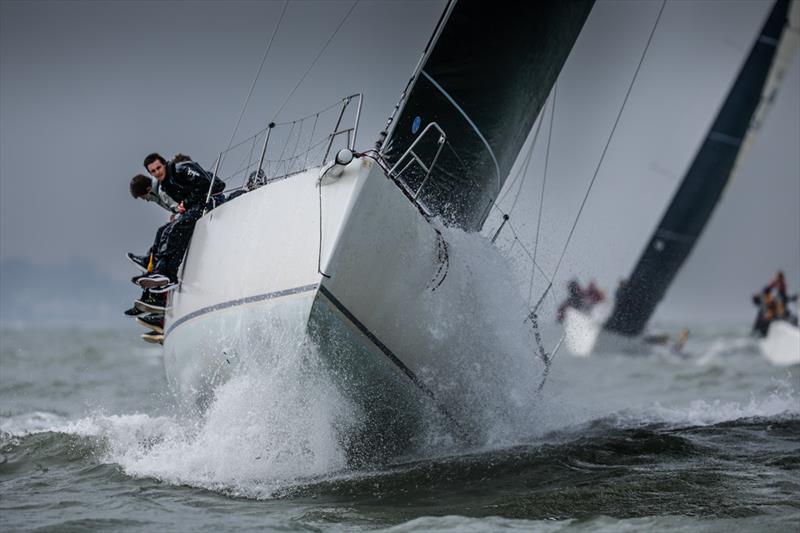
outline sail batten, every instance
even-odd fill
[[[770,12],[711,127],[670,204],[627,281],[618,292],[613,313],[604,326],[606,330],[626,336],[635,336],[641,333],[679,270],[691,252],[710,218],[750,140],[774,94],[774,79],[779,47],[789,15],[790,0],[777,0]]]

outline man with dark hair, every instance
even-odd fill
[[[133,198],[153,202],[170,212],[170,221],[158,228],[153,244],[145,255],[137,255],[129,251],[126,256],[134,265],[144,273],[152,271],[154,264],[154,255],[157,249],[163,233],[179,212],[178,203],[163,190],[159,181],[151,177],[140,174],[133,177],[130,182],[130,193]],[[123,313],[129,316],[138,316],[149,310],[157,310],[163,308],[165,303],[163,295],[151,294],[145,289],[138,301],[129,309]]]
[[[203,214],[209,189],[212,185],[212,177],[194,161],[168,162],[158,153],[150,153],[144,160],[144,166],[158,183],[160,190],[177,203],[178,216],[163,229],[154,254],[154,264],[153,271],[134,278],[133,282],[146,289],[155,289],[151,292],[163,292],[177,282],[177,273],[184,254],[191,238],[195,223]],[[220,179],[214,179],[212,194],[219,197],[226,186]],[[142,181],[134,176],[138,183]],[[133,193],[133,179],[131,187]]]
[[[130,184],[130,191],[133,198],[142,199],[146,201],[153,202],[174,214],[178,213],[178,203],[164,191],[159,181],[153,178],[139,174],[132,178]]]
[[[170,222],[174,220],[175,216],[179,213],[179,204],[162,189],[159,181],[153,178],[139,174],[132,178],[130,184],[130,191],[133,198],[138,198],[155,203],[171,213]],[[143,256],[139,256],[129,252],[127,255],[128,259],[144,272],[149,270],[148,266],[157,247],[161,236],[169,223],[160,227],[157,232],[155,242],[147,254]]]

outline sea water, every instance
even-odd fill
[[[475,321],[496,331],[484,337],[471,332],[446,349],[457,371],[474,379],[457,414],[468,419],[479,436],[466,446],[433,420],[426,429],[425,445],[382,466],[351,468],[339,437],[356,424],[361,413],[330,381],[313,347],[294,338],[260,359],[257,346],[247,356],[255,362],[223,384],[205,411],[189,409],[175,398],[165,382],[161,348],[141,343],[135,326],[85,329],[38,325],[4,325],[0,331],[0,530],[31,530],[418,531],[686,531],[796,531],[800,520],[800,367],[776,368],[761,356],[744,323],[714,328],[685,323],[693,333],[681,354],[659,349],[637,354],[606,354],[576,359],[563,350],[556,353],[546,384],[539,390],[542,365],[521,305],[509,295],[510,286],[489,285],[478,310],[463,301],[454,310],[431,308],[431,324],[444,340],[450,335],[447,312],[476,312]],[[453,258],[480,251],[484,244],[452,234],[449,239]],[[504,266],[482,263],[451,268],[473,268],[475,283],[488,283]],[[545,342],[549,351],[557,342],[550,323]]]
[[[559,353],[541,399],[515,415],[538,421],[539,433],[505,437],[475,449],[431,448],[427,454],[367,470],[350,470],[336,437],[337,421],[353,408],[309,363],[289,363],[273,375],[235,378],[223,387],[207,414],[190,416],[180,412],[165,384],[159,348],[141,344],[134,330],[84,330],[32,327],[2,330],[0,399],[0,528],[13,531],[39,528],[119,530],[390,530],[394,531],[575,530],[720,530],[738,527],[753,531],[793,531],[800,521],[800,412],[797,368],[772,368],[742,329],[694,331],[684,356],[662,353],[575,358]],[[308,388],[285,385],[296,379],[306,380]]]

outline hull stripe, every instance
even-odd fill
[[[212,312],[233,307],[239,306],[261,301],[269,300],[286,296],[317,290],[318,284],[311,284],[303,286],[278,291],[246,297],[217,304],[199,309],[181,317],[169,326],[165,333],[165,337],[169,335],[175,328],[187,321]]]
[[[174,322],[165,332],[165,338],[176,328],[187,321],[212,312],[248,304],[317,290],[340,312],[374,345],[396,366],[411,380],[416,387],[432,400],[439,410],[452,425],[462,439],[469,441],[467,434],[454,417],[437,402],[433,391],[422,382],[411,369],[407,366],[338,300],[332,293],[323,286],[318,284],[309,285],[242,298],[221,303],[199,309],[184,316]]]
[[[470,441],[469,437],[467,433],[453,416],[437,401],[433,391],[422,382],[411,369],[407,366],[361,322],[323,285],[319,285],[319,292],[325,296],[336,308],[395,365],[427,396],[432,400],[440,412],[452,425],[461,438],[468,442]]]

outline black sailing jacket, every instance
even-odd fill
[[[212,176],[194,161],[186,161],[181,163],[168,162],[166,166],[166,177],[161,183],[161,188],[172,198],[179,203],[183,202],[186,209],[204,206]],[[218,194],[224,190],[226,184],[221,180],[217,178],[214,182],[213,194]]]

